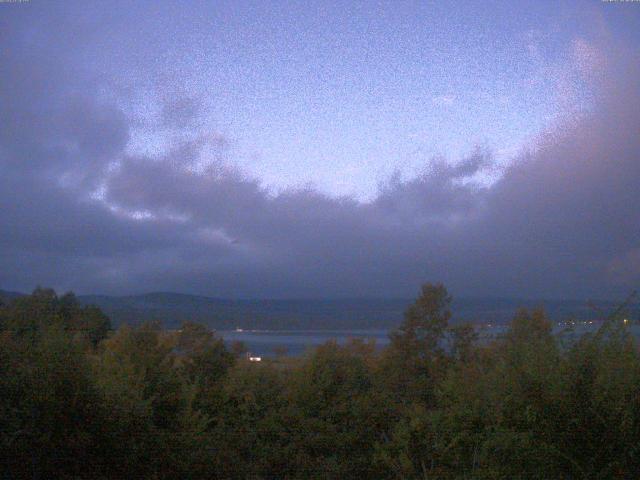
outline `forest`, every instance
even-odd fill
[[[425,284],[384,348],[355,340],[344,346],[330,342],[299,357],[280,356],[257,363],[248,361],[241,345],[226,346],[216,333],[197,323],[185,322],[179,329],[167,330],[157,323],[112,328],[109,318],[96,307],[81,305],[72,293],[59,296],[52,290],[40,289],[0,305],[0,479],[591,479],[635,479],[640,471],[640,349],[627,328],[632,321],[621,308],[608,314],[597,331],[578,338],[555,333],[543,310],[518,310],[504,335],[481,343],[472,325],[452,323],[451,298],[442,284]]]

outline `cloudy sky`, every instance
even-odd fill
[[[412,297],[424,281],[443,281],[456,297],[619,298],[640,286],[640,2],[391,1],[387,2],[63,1],[0,2],[0,288],[28,291],[38,284],[81,293],[126,294],[160,290],[228,297]]]

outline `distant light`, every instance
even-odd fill
[[[626,324],[628,323],[628,319],[624,319],[623,321],[625,325]]]
[[[261,361],[261,357],[249,357],[249,361],[254,362],[259,362]]]

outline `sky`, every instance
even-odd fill
[[[443,282],[457,297],[572,298],[623,298],[640,284],[640,3],[617,1],[356,2],[52,1],[0,2],[0,289],[31,291],[37,284],[80,293],[130,294],[157,290],[234,298],[412,297],[424,282]]]

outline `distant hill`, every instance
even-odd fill
[[[7,303],[14,299],[24,295],[23,293],[8,291],[0,290],[0,302]]]
[[[403,318],[403,313],[412,299],[273,300],[235,300],[166,292],[157,292],[140,295],[122,296],[89,295],[77,296],[82,305],[97,305],[111,318],[114,325],[125,323],[136,325],[146,321],[159,320],[166,328],[176,328],[184,321],[189,320],[205,324],[214,329],[264,329],[347,330],[377,328],[390,329],[399,325]],[[551,319],[557,321],[572,317],[578,320],[590,320],[600,318],[617,307],[613,301],[595,301],[595,308],[583,301],[565,300],[480,299],[455,299],[452,306],[453,322],[493,323],[497,324],[509,322],[519,307],[532,308],[543,306]],[[0,299],[6,302],[24,294],[0,290]],[[637,318],[640,313],[640,304],[636,303],[631,308],[633,317]]]
[[[235,300],[171,293],[152,293],[142,295],[121,297],[99,296],[80,296],[80,302],[87,304],[95,304],[104,310],[116,324],[122,322],[137,324],[147,320],[160,320],[169,328],[179,326],[183,320],[198,321],[216,329],[316,329],[320,330],[341,329],[394,328],[402,322],[404,310],[412,303],[413,299],[355,299],[319,300]],[[453,322],[494,323],[508,323],[520,306],[529,309],[542,306],[552,320],[557,321],[572,318],[579,320],[593,320],[601,318],[616,307],[616,302],[600,301],[590,304],[584,301],[568,300],[469,299],[454,300],[452,307]],[[636,317],[640,312],[640,304],[635,304],[632,309]]]
[[[97,305],[107,313],[115,323],[137,324],[147,320],[160,320],[169,328],[177,327],[185,320],[200,322],[216,329],[324,329],[384,328],[397,325],[402,319],[403,312],[410,300],[377,300],[235,300],[171,293],[151,293],[142,295],[121,297],[101,296],[81,296],[77,298],[84,304]]]

